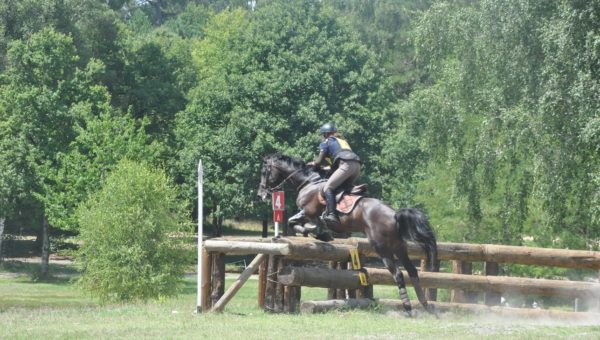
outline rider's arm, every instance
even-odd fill
[[[308,163],[307,164],[308,166],[315,167],[320,167],[325,156],[325,152],[323,151],[321,151],[317,157],[316,156],[315,160]]]
[[[319,154],[315,159],[314,161],[313,161],[316,166],[320,166],[325,158],[325,151],[321,150]]]

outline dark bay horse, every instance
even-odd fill
[[[396,211],[378,199],[366,197],[359,201],[353,211],[346,215],[340,214],[341,225],[331,230],[341,233],[354,232],[365,232],[371,245],[382,259],[384,264],[393,276],[399,290],[400,297],[406,312],[410,314],[411,308],[403,275],[398,266],[400,262],[407,271],[420,302],[427,311],[434,312],[428,305],[424,292],[419,283],[418,273],[416,268],[408,257],[406,240],[412,240],[425,250],[427,257],[428,270],[437,269],[437,246],[435,236],[425,215],[418,210],[405,208]],[[294,217],[296,223],[308,222],[319,224],[319,217],[325,208],[318,200],[324,182],[319,174],[306,165],[303,161],[279,154],[272,154],[264,157],[258,194],[263,201],[267,199],[270,192],[280,189],[286,182],[295,187],[298,193],[296,204],[302,211]]]

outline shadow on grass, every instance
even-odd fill
[[[196,281],[188,280],[184,280],[183,287],[181,291],[181,295],[187,295],[196,294],[197,292],[197,288]]]
[[[263,234],[261,230],[251,230],[239,229],[232,225],[228,224],[224,224],[221,229],[222,229],[222,236],[252,236],[259,237]],[[214,234],[214,227],[205,225],[203,231],[206,236],[212,237]]]
[[[55,264],[51,263],[49,266],[49,272],[48,276],[44,277],[41,276],[41,268],[39,263],[6,260],[0,264],[0,271],[14,274],[20,277],[29,278],[29,282],[34,283],[49,283],[61,285],[65,285],[72,284],[72,280],[79,274],[74,265],[70,264]]]

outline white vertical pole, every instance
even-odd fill
[[[202,162],[203,161],[199,160],[198,165],[198,177],[197,181],[198,191],[198,213],[197,254],[198,258],[197,273],[197,302],[196,313],[202,313],[202,294],[201,290],[202,282],[202,259],[203,225],[203,173]]]
[[[279,237],[279,224],[278,222],[274,222],[274,231],[275,229],[274,236],[275,238]]]

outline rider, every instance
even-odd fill
[[[354,181],[360,174],[360,158],[351,149],[348,143],[337,133],[337,129],[333,123],[326,123],[320,127],[320,132],[322,140],[319,146],[320,153],[314,161],[307,163],[308,166],[320,167],[324,160],[331,166],[332,173],[323,188],[323,195],[326,201],[326,212],[324,219],[328,226],[336,226],[340,224],[340,221],[336,211],[335,190],[343,185],[348,186],[352,185]]]

